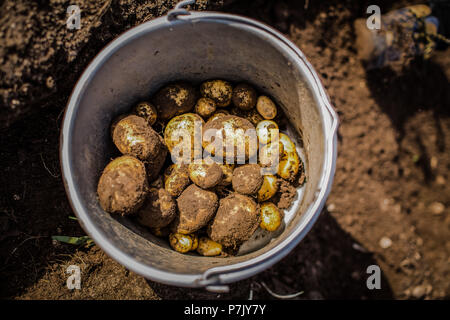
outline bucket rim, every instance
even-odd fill
[[[200,12],[192,11],[188,15],[178,16],[175,20],[170,20],[163,16],[136,26],[123,33],[104,47],[89,64],[78,80],[67,103],[60,135],[60,164],[64,186],[71,206],[83,229],[106,254],[130,270],[148,279],[170,285],[185,287],[199,287],[218,286],[245,279],[266,269],[285,257],[306,235],[315,223],[322,210],[331,188],[334,176],[337,156],[337,139],[338,117],[318,75],[301,50],[281,33],[266,25],[253,19],[233,14],[214,12]],[[281,44],[289,50],[288,54],[303,64],[308,77],[308,83],[318,105],[322,120],[327,119],[332,125],[327,128],[323,122],[324,146],[324,161],[319,184],[320,188],[316,192],[316,198],[302,214],[306,215],[305,224],[296,226],[289,236],[273,248],[263,254],[242,262],[224,266],[211,268],[202,273],[192,274],[183,274],[162,270],[145,264],[139,261],[115,247],[108,237],[100,231],[90,217],[89,210],[84,207],[72,174],[72,168],[70,157],[72,130],[80,100],[92,78],[107,60],[118,50],[139,37],[150,32],[154,32],[161,28],[169,28],[177,24],[194,22],[203,20],[220,23],[237,23],[245,27],[253,28],[262,33],[275,43]]]

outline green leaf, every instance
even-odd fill
[[[79,220],[77,218],[73,216],[69,216],[69,219],[74,220]]]
[[[78,237],[62,236],[52,236],[52,239],[61,242],[76,245],[81,245],[85,244],[89,246],[91,246],[93,243],[92,239],[91,239],[87,236]]]

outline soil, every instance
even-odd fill
[[[82,71],[101,48],[125,30],[167,12],[176,2],[164,0],[78,1],[82,11],[82,29],[69,31],[65,26],[67,1],[48,1],[0,0],[0,146],[0,297],[13,299],[247,299],[252,291],[254,299],[273,298],[263,286],[281,294],[304,291],[297,299],[353,298],[358,299],[394,298],[403,299],[450,299],[450,188],[448,183],[450,167],[450,86],[450,50],[439,51],[428,61],[415,60],[401,73],[387,69],[366,72],[357,58],[353,20],[366,16],[368,1],[336,0],[321,1],[267,0],[214,2],[202,1],[198,9],[215,9],[249,16],[269,24],[284,33],[299,46],[319,73],[340,116],[339,154],[334,185],[323,214],[305,239],[285,258],[269,269],[249,279],[233,284],[229,294],[213,294],[206,291],[172,287],[144,280],[107,257],[97,246],[83,247],[52,241],[52,235],[85,236],[78,222],[68,217],[74,215],[67,200],[60,174],[58,150],[62,114],[70,93]],[[66,286],[68,265],[79,265],[82,273],[82,289],[70,291]],[[381,290],[367,290],[367,266],[380,265],[382,273]],[[377,1],[383,12],[420,1]]]

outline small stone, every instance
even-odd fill
[[[438,165],[438,160],[437,158],[433,156],[432,158],[431,156],[430,162],[430,166],[432,169],[436,169]]]
[[[434,215],[439,215],[443,213],[445,209],[445,207],[442,203],[438,202],[433,202],[429,207],[429,208]]]
[[[329,212],[333,212],[336,208],[335,204],[332,203],[327,206],[327,209]]]
[[[423,285],[418,285],[420,286],[416,286],[412,291],[412,296],[417,299],[421,299],[426,293],[426,287]]]
[[[382,237],[379,242],[379,244],[383,249],[387,249],[387,248],[391,247],[392,243],[392,240],[390,238],[386,237]]]
[[[445,185],[446,183],[446,181],[444,177],[440,175],[436,177],[436,183],[439,185]]]
[[[13,198],[16,202],[17,201],[21,199],[19,195],[15,194],[14,193]]]

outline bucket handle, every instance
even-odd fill
[[[179,15],[190,15],[190,13],[185,7],[189,5],[193,4],[197,1],[195,0],[183,0],[185,1],[180,1],[175,7],[175,8],[171,10],[167,13],[167,17],[168,21],[171,21],[176,20]]]

